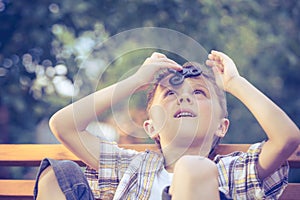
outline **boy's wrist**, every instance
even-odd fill
[[[135,85],[136,91],[142,91],[146,89],[149,84],[150,83],[145,82],[145,80],[137,75],[138,74],[135,74],[129,77],[129,81]]]
[[[242,83],[247,80],[244,77],[240,76],[236,76],[232,78],[228,83],[226,88],[226,92],[228,92],[234,95],[237,90],[242,87]]]

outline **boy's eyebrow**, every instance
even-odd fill
[[[176,89],[181,87],[181,85],[179,86],[175,86],[174,88],[174,85],[169,84],[171,83],[167,83],[163,84],[159,83],[158,86],[161,87],[162,90],[168,89],[173,88],[171,89]],[[200,82],[195,82],[197,83],[191,83],[190,86],[193,87],[200,87],[204,88],[209,89],[207,85],[208,84],[204,84]]]

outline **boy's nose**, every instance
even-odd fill
[[[192,102],[192,98],[190,96],[186,95],[183,95],[179,97],[178,100],[178,104],[181,104],[185,102],[186,103],[191,104]]]

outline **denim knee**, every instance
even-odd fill
[[[37,182],[41,172],[48,166],[51,165],[55,174],[57,180],[60,187],[62,191],[65,195],[67,200],[84,199],[94,199],[93,195],[86,178],[80,166],[74,162],[66,160],[62,161],[55,160],[49,159],[44,159],[41,164],[40,170],[37,177]],[[35,191],[36,189],[37,190],[37,183],[36,186]],[[36,195],[37,194],[36,190],[35,194]]]

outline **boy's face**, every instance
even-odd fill
[[[160,83],[155,92],[152,104],[149,111],[150,118],[153,126],[153,132],[149,134],[153,137],[159,137],[160,143],[162,148],[172,145],[181,146],[201,145],[205,142],[207,144],[211,144],[213,136],[220,124],[221,116],[221,109],[216,95],[213,88],[203,76],[200,76],[192,78],[186,78],[183,83],[177,86],[174,86],[169,83],[169,75],[160,82]]]

